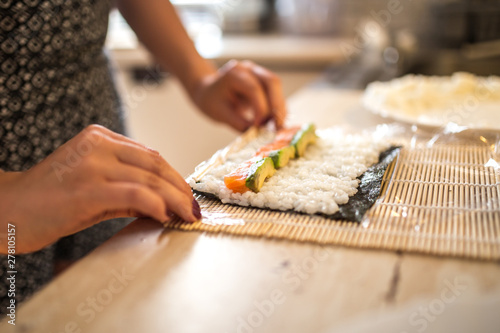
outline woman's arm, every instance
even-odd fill
[[[0,253],[7,253],[7,228],[9,224],[16,226],[16,253],[23,253],[36,251],[56,241],[60,238],[85,229],[101,221],[117,217],[128,217],[149,216],[161,221],[167,221],[174,213],[187,221],[194,221],[201,218],[200,210],[187,183],[158,153],[130,139],[97,125],[91,125],[58,149],[41,162],[25,172],[0,172]]]
[[[286,109],[279,78],[271,72],[250,62],[230,62],[218,71],[210,62],[201,57],[196,50],[193,43],[187,34],[172,4],[166,0],[118,0],[118,7],[124,17],[142,42],[150,51],[161,65],[179,78],[191,98],[200,109],[216,120],[225,122],[239,130],[243,130],[252,125],[259,125],[273,117],[278,127],[282,126],[286,113]],[[254,118],[248,120],[246,112],[250,108]]]
[[[193,43],[188,36],[172,4],[167,0],[118,0],[118,6],[119,10],[142,42],[161,64],[166,69],[179,78],[190,95],[196,90],[196,86],[204,76],[215,73],[217,70],[212,64],[201,57],[196,50]]]

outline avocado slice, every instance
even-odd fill
[[[296,153],[295,151],[295,147],[293,146],[288,146],[281,148],[281,149],[270,152],[268,156],[272,159],[273,162],[276,169],[280,168],[288,164],[289,160],[294,158]]]
[[[255,192],[259,191],[263,185],[265,180],[273,175],[276,172],[273,161],[270,157],[266,157],[256,162],[251,166],[247,177],[245,183],[248,188]]]
[[[304,155],[306,147],[310,144],[315,142],[317,138],[315,131],[316,129],[314,124],[310,123],[311,124],[306,124],[302,126],[300,130],[295,134],[290,144],[295,147],[296,151],[296,157],[300,157]]]

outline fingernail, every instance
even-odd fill
[[[192,205],[193,203],[192,212],[193,214],[198,220],[202,218],[201,210],[199,205],[195,198],[193,198],[193,200]]]
[[[165,213],[163,218],[162,221],[163,224],[170,222],[172,220],[173,214],[169,211],[167,210]]]
[[[158,155],[160,155],[159,151],[156,151],[158,150],[152,148],[148,146],[146,146],[146,149],[152,153]]]
[[[270,121],[272,119],[272,115],[270,115],[268,116],[261,121],[260,125],[263,125]]]

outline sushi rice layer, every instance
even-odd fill
[[[205,174],[202,179],[196,182],[191,178],[190,185],[195,190],[215,195],[224,203],[265,208],[276,210],[292,210],[309,214],[323,213],[329,215],[336,213],[339,209],[338,205],[347,203],[350,197],[356,193],[359,181],[357,178],[366,171],[369,166],[378,162],[379,154],[389,148],[390,144],[376,135],[364,134],[346,134],[341,128],[332,128],[324,130],[317,130],[318,138],[316,143],[308,147],[304,156],[291,161],[285,167],[278,169],[274,175],[265,182],[259,193],[248,191],[242,194],[233,192],[225,187],[223,178],[237,167],[239,163],[246,161],[254,155],[258,148],[273,141],[274,134],[270,132],[264,132],[238,152],[229,155],[224,164],[215,167]]]

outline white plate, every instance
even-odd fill
[[[363,96],[363,105],[373,113],[407,123],[436,127],[443,127],[450,123],[475,129],[481,129],[500,130],[500,78],[494,76],[486,77],[479,77],[466,73],[456,73],[452,76],[444,77],[434,77],[415,75],[410,75],[387,82],[375,82],[368,85]]]

